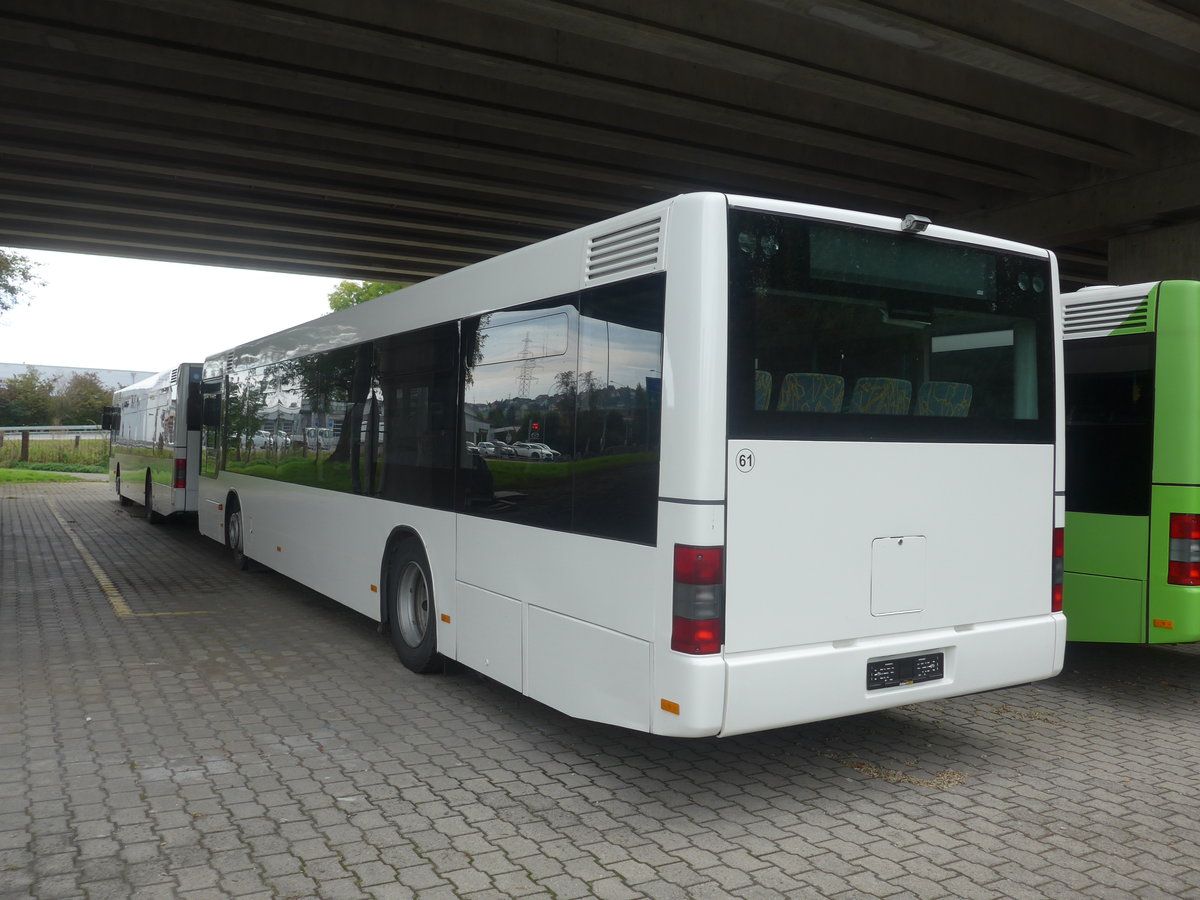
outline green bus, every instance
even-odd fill
[[[1066,415],[1066,506],[1064,608],[1068,621],[1068,640],[1152,644],[1200,641],[1200,281],[1165,281],[1115,287],[1092,287],[1062,296]]]

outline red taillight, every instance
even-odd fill
[[[674,552],[672,650],[695,655],[719,653],[723,640],[724,588],[723,547],[702,547],[675,545]]]
[[[179,489],[186,489],[186,475],[187,459],[175,459],[174,464],[174,488]]]
[[[723,583],[723,547],[700,547],[681,545],[674,545],[674,582],[695,585],[711,585]]]
[[[1192,586],[1200,585],[1200,514],[1191,514],[1171,513],[1169,520],[1169,538],[1168,584]]]
[[[1053,533],[1052,600],[1052,612],[1061,612],[1063,608],[1064,541],[1064,528],[1054,528]]]

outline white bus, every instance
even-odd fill
[[[1055,258],[1047,251],[927,224],[794,203],[709,193],[686,195],[530,246],[212,356],[204,363],[205,425],[199,520],[202,533],[386,625],[402,663],[421,673],[450,658],[572,716],[673,736],[730,735],[985,690],[1053,676],[1063,664],[1065,624],[1061,611],[1061,373]],[[543,444],[556,456],[536,460],[516,454],[516,442]],[[259,432],[292,435],[290,442],[255,443]]]
[[[147,521],[158,522],[171,515],[196,512],[200,448],[200,392],[202,364],[185,363],[113,392],[113,406],[104,409],[103,427],[110,430],[112,443],[109,471],[122,506],[134,501],[144,504]]]

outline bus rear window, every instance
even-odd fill
[[[734,209],[730,219],[730,297],[729,428],[731,437],[754,438],[1000,442],[1053,442],[1052,293],[1048,260],[902,234]]]

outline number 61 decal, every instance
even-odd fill
[[[741,473],[748,473],[754,468],[754,455],[752,451],[748,449],[742,449],[737,452],[735,460],[737,468]]]

